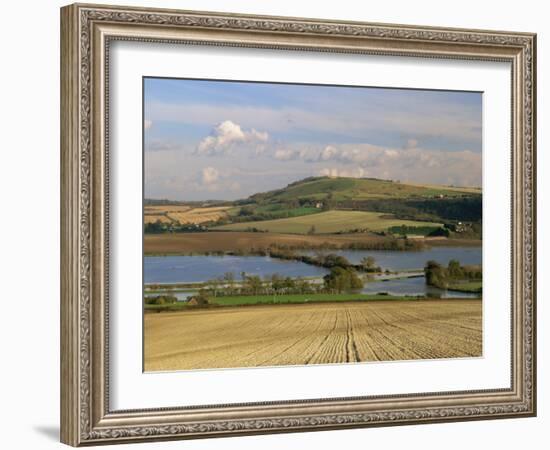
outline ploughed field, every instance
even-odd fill
[[[152,313],[144,315],[144,364],[147,371],[318,364],[482,356],[482,300],[463,300],[394,300],[336,303],[236,307],[203,309],[173,313]]]
[[[305,235],[274,233],[260,233],[219,231],[221,232],[189,233],[178,233],[144,234],[144,254],[161,254],[165,255],[213,252],[243,251],[247,252],[253,249],[267,248],[273,245],[286,246],[293,248],[314,248],[325,249],[345,247],[351,244],[372,245],[378,244],[388,240],[388,238],[364,233],[333,235]],[[482,241],[476,240],[437,238],[430,238],[422,240],[432,246],[480,246]]]

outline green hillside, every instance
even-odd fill
[[[252,195],[248,198],[235,202],[236,207],[230,211],[230,219],[217,225],[291,218],[323,211],[336,210],[351,210],[391,214],[395,219],[444,223],[452,223],[467,222],[480,224],[482,217],[482,197],[480,188],[447,186],[406,184],[395,181],[370,178],[322,177],[310,177],[290,184],[284,188]],[[479,234],[480,230],[477,226],[475,233]]]
[[[216,218],[209,217],[202,220],[205,228],[216,230],[306,234],[311,233],[340,233],[352,231],[386,232],[404,235],[450,235],[473,239],[480,238],[482,231],[482,197],[480,189],[448,186],[404,184],[396,181],[367,178],[327,177],[310,177],[290,184],[281,189],[255,194],[245,199],[224,203],[223,214],[218,214]],[[152,232],[175,231],[197,231],[185,226],[185,219],[181,219],[181,225],[159,226]],[[193,214],[206,213],[212,208],[198,207],[190,204]]]
[[[368,178],[320,177],[312,177],[290,184],[285,188],[253,195],[249,199],[258,202],[283,202],[298,199],[314,199],[319,200],[330,199],[334,201],[380,199],[408,199],[413,198],[420,199],[442,197],[460,197],[466,195],[479,195],[480,191],[470,188],[461,188],[432,185],[428,186],[404,184],[392,181]]]

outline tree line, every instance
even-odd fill
[[[480,266],[461,266],[458,260],[453,259],[449,261],[448,265],[446,267],[435,261],[431,260],[426,263],[424,270],[426,282],[429,285],[443,289],[447,289],[451,284],[465,280],[472,281],[478,281],[482,280],[482,271]]]
[[[243,272],[239,282],[233,272],[227,272],[223,276],[206,281],[200,293],[209,297],[264,295],[316,294],[321,293],[341,293],[361,289],[364,283],[353,266],[344,258],[337,255],[331,255],[326,264],[330,265],[330,272],[323,277],[322,284],[317,281],[280,275],[276,273],[263,278],[257,275],[250,275]],[[368,264],[374,264],[370,260]]]

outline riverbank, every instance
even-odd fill
[[[149,256],[174,255],[195,255],[232,253],[239,254],[253,253],[271,247],[277,247],[298,250],[324,250],[328,251],[341,249],[374,250],[398,250],[394,247],[396,241],[404,241],[396,238],[365,233],[304,235],[292,234],[219,231],[215,232],[144,234],[144,254]],[[420,249],[423,245],[430,246],[453,246],[460,247],[481,246],[481,241],[477,240],[438,238],[421,238],[419,239],[411,239]]]
[[[180,301],[173,303],[158,305],[144,304],[144,311],[147,313],[189,311],[193,311],[199,309],[216,309],[220,307],[233,307],[250,306],[273,305],[308,304],[325,303],[367,302],[378,301],[409,301],[444,300],[431,298],[421,295],[391,295],[383,292],[375,294],[356,294],[350,293],[332,294],[328,293],[308,294],[264,295],[243,295],[210,297],[207,305],[195,305]],[[451,300],[464,300],[464,298],[445,298],[444,301]]]
[[[456,283],[448,285],[448,289],[460,292],[471,293],[475,293],[482,294],[482,282],[480,279],[479,281],[475,281],[460,283]]]
[[[428,246],[433,247],[447,246],[452,247],[482,247],[482,239],[461,239],[441,237],[428,237],[421,240]]]

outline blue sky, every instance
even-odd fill
[[[256,192],[282,187],[289,182],[312,175],[372,177],[414,182],[474,186],[481,186],[482,114],[482,97],[481,93],[353,87],[146,78],[144,84],[145,195],[149,198],[164,198],[184,200],[228,199],[244,198]]]

